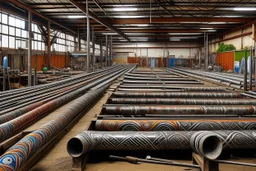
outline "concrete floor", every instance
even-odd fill
[[[76,135],[80,132],[86,130],[90,126],[91,120],[95,119],[95,114],[99,114],[101,110],[102,105],[106,103],[107,100],[111,94],[110,89],[88,112],[84,114],[84,115],[74,127],[57,143],[55,147],[42,158],[34,167],[29,170],[32,171],[70,171],[72,164],[72,158],[68,154],[66,150],[66,146],[69,139]],[[137,164],[132,164],[124,162],[118,161],[120,162],[105,162],[95,163],[88,163],[86,166],[86,170],[91,171],[107,171],[111,170],[112,171],[140,171],[144,170],[153,171],[157,170],[164,171],[188,171],[186,170],[195,171],[200,169],[192,169],[183,167],[179,167],[159,165],[147,164],[143,163]],[[68,105],[67,104],[43,118],[25,130],[33,130],[48,122],[56,117],[56,113],[65,110]],[[221,164],[220,167],[220,171],[255,171],[255,168],[240,166],[229,165],[225,165]],[[253,163],[256,163],[255,159],[248,159],[246,160],[238,160],[241,161]],[[205,86],[217,86],[210,83],[206,83]],[[115,88],[118,84],[113,84],[110,88]],[[191,161],[179,161],[181,162],[192,163]]]

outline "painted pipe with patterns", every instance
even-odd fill
[[[153,93],[155,92],[123,92],[115,91],[117,92],[113,92],[113,95],[117,97],[134,97],[138,98],[138,97],[157,98],[239,98],[241,97],[240,93],[230,92],[224,92],[226,93],[220,92],[181,92],[162,92],[164,93],[159,92]]]
[[[237,106],[231,105],[225,105],[227,106],[221,105],[214,105],[216,106],[211,105],[207,106],[208,105],[190,105],[192,106],[184,105],[162,105],[142,106],[138,106],[134,105],[132,106],[126,105],[128,106],[120,105],[104,105],[103,108],[105,114],[126,115],[134,115],[155,114],[168,114],[172,115],[179,114],[179,115],[186,114],[230,114],[245,115],[249,115],[256,114],[256,110],[254,105],[235,105]]]
[[[80,133],[76,136],[70,139],[67,145],[67,150],[70,156],[74,157],[78,157],[90,151],[99,150],[109,150],[113,151],[122,150],[161,150],[189,149],[194,148],[199,154],[202,153],[198,150],[197,142],[192,142],[202,139],[196,137],[203,135],[213,135],[218,137],[218,141],[221,140],[223,149],[248,149],[256,147],[256,140],[255,131],[248,130],[244,131],[229,131],[225,130],[223,131],[112,131],[85,131]],[[202,149],[207,149],[207,153],[211,151],[214,152],[218,150],[215,141],[207,141],[206,146]],[[193,134],[195,136],[192,138]]]
[[[105,131],[188,131],[211,130],[256,130],[256,119],[252,118],[248,119],[247,118],[241,119],[182,119],[178,118],[174,120],[169,119],[161,120],[162,119],[156,120],[135,120],[137,119],[129,120],[130,119],[124,120],[108,120],[110,119],[98,120],[96,121],[95,126],[96,130]]]
[[[254,105],[256,104],[256,100],[254,99],[238,99],[233,98],[227,99],[200,99],[180,98],[176,99],[162,98],[111,98],[110,100],[112,104],[155,104],[174,105]]]

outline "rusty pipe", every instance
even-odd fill
[[[142,92],[121,92],[115,91],[117,92],[113,92],[113,95],[117,97],[134,97],[139,98],[137,97],[163,98],[239,98],[241,97],[240,93],[230,92],[224,92],[226,93],[220,92],[181,92],[172,92],[170,93],[166,92],[162,93],[158,92],[157,93],[149,92],[144,93]]]
[[[247,115],[256,114],[256,110],[254,105],[242,105],[230,106],[226,105],[226,106],[222,105],[216,106],[218,105],[212,106],[214,105],[190,105],[192,106],[184,105],[169,105],[140,106],[135,106],[137,105],[129,106],[125,106],[121,105],[117,106],[111,105],[104,105],[103,108],[105,114],[111,114],[130,115],[134,115],[155,114],[168,114],[173,115],[178,114],[182,115],[183,114],[228,114]]]
[[[211,99],[205,99],[207,98],[200,99],[180,98],[175,99],[163,98],[111,98],[110,101],[113,104],[155,104],[174,105],[254,105],[256,104],[256,100],[254,99],[250,99],[228,98],[224,99],[224,98],[219,99],[215,98]]]

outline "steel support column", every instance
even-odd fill
[[[28,11],[28,86],[31,86],[31,75],[32,77],[31,70],[31,64],[32,48],[32,34],[31,29],[32,19],[32,15],[31,11]]]
[[[96,70],[95,69],[95,43],[94,30],[94,26],[92,26],[92,71]]]
[[[47,61],[48,65],[48,69],[50,69],[50,65],[51,61],[50,63],[51,55],[51,41],[50,34],[51,32],[50,27],[50,23],[51,25],[50,21],[48,21],[47,26],[47,33],[48,31],[47,38],[47,57],[48,57]]]
[[[80,30],[78,28],[78,51],[81,51],[81,43],[80,34]]]
[[[112,34],[110,37],[110,57],[109,66],[112,66],[113,62],[113,54],[112,41],[113,43]]]
[[[103,52],[102,43],[103,45],[102,38],[100,38],[100,53],[101,63],[101,67],[102,69],[102,64]]]
[[[209,45],[208,38],[208,34],[205,34],[205,69],[208,69],[209,59]]]
[[[87,65],[86,69],[89,74],[90,71],[90,26],[89,15],[89,11],[88,0],[86,0],[86,9],[87,23]]]
[[[105,60],[105,66],[108,66],[108,36],[106,34],[106,47]]]
[[[250,67],[248,68],[250,68],[249,73],[249,90],[252,90],[252,65],[253,67],[252,63],[253,59],[252,61],[253,57],[253,47],[251,47],[250,50],[250,62],[249,63]]]
[[[243,88],[244,86],[244,91],[247,91],[247,62],[246,55],[246,51],[244,51],[245,64],[244,67],[245,67],[244,72],[244,81]]]

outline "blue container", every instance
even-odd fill
[[[3,68],[6,69],[8,68],[8,57],[6,55],[3,59]]]
[[[155,58],[151,58],[151,68],[155,68]]]
[[[169,68],[174,67],[175,67],[175,63],[176,59],[174,58],[168,58],[168,66]]]

